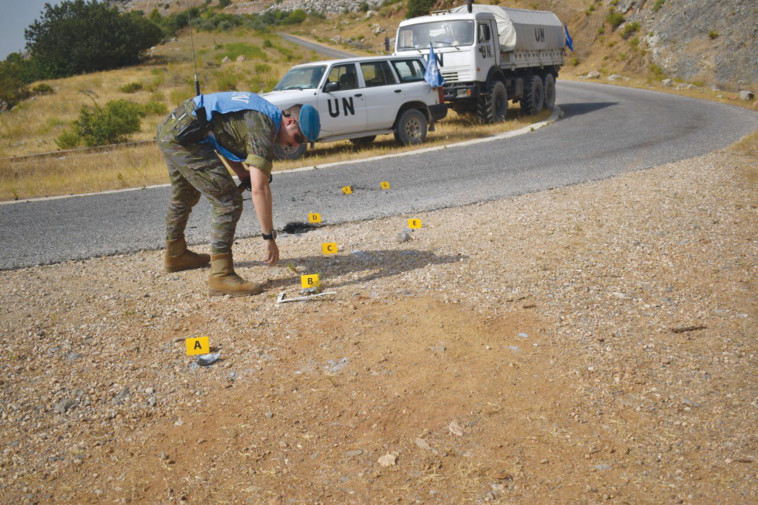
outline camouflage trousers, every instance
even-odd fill
[[[237,224],[242,212],[242,197],[227,169],[213,149],[207,144],[195,144],[188,146],[183,146],[176,141],[176,135],[186,124],[188,114],[194,107],[191,100],[182,104],[157,127],[157,142],[165,158],[172,187],[172,195],[169,205],[166,221],[166,240],[183,238],[186,225],[192,209],[203,195],[209,200],[212,206],[211,252],[216,255],[231,252]]]

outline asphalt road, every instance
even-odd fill
[[[331,224],[389,216],[409,216],[422,211],[469,204],[595,180],[708,153],[726,146],[758,128],[758,114],[745,109],[655,92],[595,84],[558,82],[558,103],[565,116],[552,125],[518,137],[395,158],[354,163],[308,171],[275,174],[273,184],[275,226],[280,229],[290,222],[306,222],[308,212],[320,212],[326,223]],[[164,218],[169,195],[168,186],[124,192],[0,205],[0,270],[164,247]],[[210,228],[209,204],[201,199],[190,219],[187,232],[190,243],[208,243]],[[260,233],[249,200],[237,230],[240,238]],[[342,195],[340,188],[351,184],[355,191],[353,195]],[[390,181],[392,188],[386,191],[379,188],[380,181]],[[402,229],[406,221],[398,219],[398,230]]]

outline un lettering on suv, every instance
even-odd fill
[[[358,144],[365,144],[373,141],[377,135],[394,134],[396,141],[404,145],[424,142],[428,130],[433,130],[434,122],[446,117],[447,109],[439,89],[433,88],[424,80],[425,60],[420,57],[387,57],[361,57],[317,62],[298,65],[290,69],[272,91],[261,96],[284,110],[294,105],[310,104],[318,109],[321,120],[321,132],[317,142],[327,142],[348,139]],[[297,159],[306,151],[308,145],[304,144],[294,149],[276,148],[277,158]]]

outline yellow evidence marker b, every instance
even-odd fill
[[[408,220],[408,227],[411,229],[417,229],[421,228],[421,221],[422,220],[413,218]]]
[[[322,243],[322,254],[324,255],[328,255],[337,254],[338,252],[338,247],[337,243]]]
[[[320,213],[309,213],[308,216],[308,222],[311,223],[320,223],[322,222]]]
[[[301,276],[301,287],[304,289],[312,288],[316,288],[320,286],[320,279],[319,274],[313,274],[309,275],[305,275]]]
[[[383,189],[390,189],[390,183],[386,181],[382,181],[380,184],[380,187]]]
[[[198,355],[207,354],[210,352],[209,343],[209,337],[205,337],[189,338],[185,339],[187,352],[187,355]]]
[[[343,194],[348,195],[353,193],[352,187],[350,186],[346,186],[341,188]]]

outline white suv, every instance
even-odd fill
[[[399,57],[385,56],[381,57],[360,57],[303,64],[291,68],[271,92],[262,95],[265,99],[284,110],[294,105],[310,104],[320,112],[321,130],[318,142],[324,142],[349,139],[355,144],[367,144],[372,142],[377,135],[393,133],[398,143],[405,145],[424,142],[428,130],[433,131],[433,123],[445,117],[447,110],[440,88],[433,88],[424,80],[425,62],[423,58],[412,56]],[[288,150],[281,148],[275,150],[276,157],[293,159],[300,158],[308,146],[303,144],[297,148]]]

